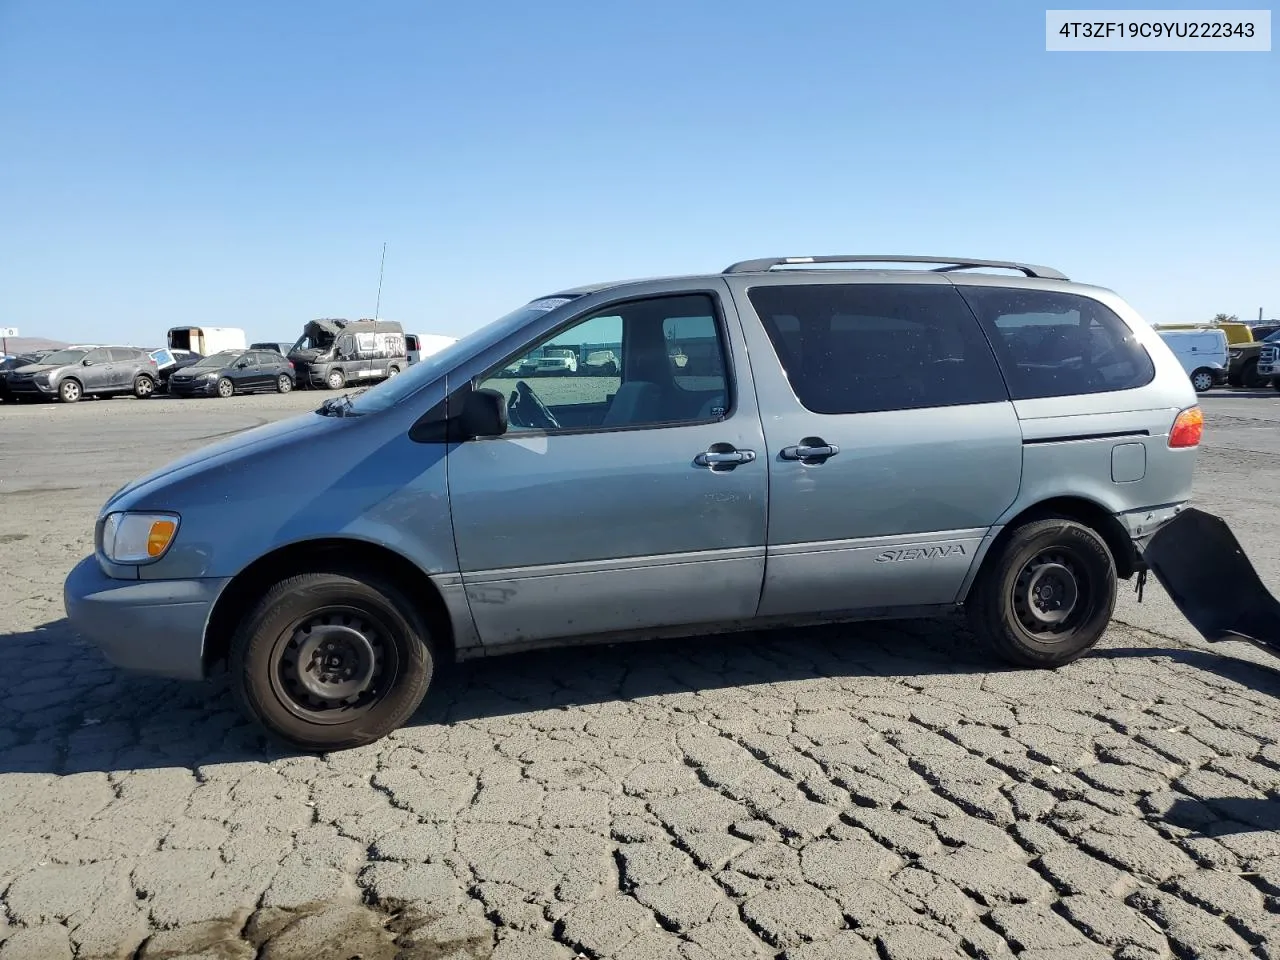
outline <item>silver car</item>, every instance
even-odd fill
[[[248,431],[193,453],[118,490],[100,512],[95,551],[69,574],[64,600],[72,625],[122,668],[194,680],[226,667],[239,703],[268,729],[300,748],[328,750],[372,742],[406,722],[426,695],[437,663],[547,646],[815,623],[967,613],[976,635],[1012,664],[1055,668],[1086,654],[1110,623],[1119,579],[1144,573],[1141,542],[1187,504],[1203,421],[1191,384],[1167,345],[1118,295],[1030,264],[920,257],[847,256],[744,261],[719,274],[584,286],[533,301],[373,388],[328,400],[315,412]],[[547,344],[612,350],[618,368],[529,381],[517,372]]]

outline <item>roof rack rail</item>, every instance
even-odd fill
[[[825,255],[821,256],[764,258],[741,261],[733,264],[724,270],[723,274],[733,274],[765,272],[776,266],[833,263],[854,263],[861,262],[943,264],[932,272],[948,272],[979,267],[992,267],[1016,270],[1031,278],[1067,280],[1066,276],[1053,268],[1011,261],[907,255]]]

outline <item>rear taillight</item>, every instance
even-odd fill
[[[1202,409],[1198,406],[1193,406],[1180,412],[1174,422],[1170,432],[1168,444],[1170,448],[1188,448],[1198,446],[1202,439],[1204,420]]]

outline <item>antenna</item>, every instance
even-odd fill
[[[383,276],[385,264],[386,242],[384,241],[382,248],[382,253],[379,276],[377,299],[374,315],[374,320],[379,319],[380,315],[380,304],[381,292],[383,281]]]

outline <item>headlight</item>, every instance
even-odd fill
[[[102,551],[105,557],[113,563],[132,564],[152,562],[163,556],[176,536],[180,518],[174,514],[150,514],[117,512],[108,515],[104,524],[102,536]]]
[[[48,373],[41,373],[35,375],[33,378],[34,381],[41,384],[47,384],[50,378]]]
[[[217,370],[212,372],[205,373],[201,375],[201,379],[208,379],[217,378],[218,374]]]

